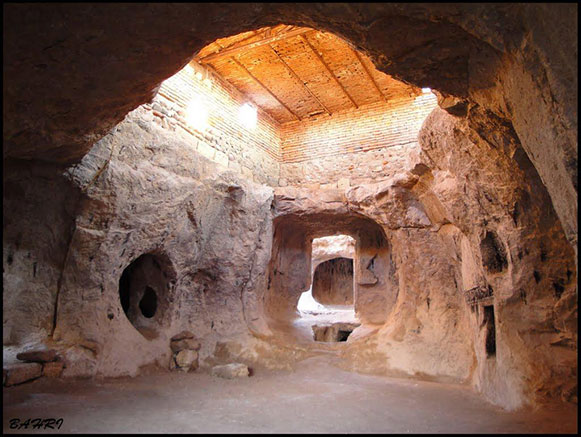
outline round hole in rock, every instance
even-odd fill
[[[120,279],[119,286],[120,301],[123,310],[126,315],[128,315],[129,308],[130,304],[130,290],[131,280],[130,269],[129,267],[124,270]]]
[[[126,267],[119,280],[119,293],[120,303],[127,318],[136,329],[144,336],[149,339],[155,338],[159,329],[166,321],[164,316],[170,301],[168,294],[172,289],[172,284],[175,279],[175,273],[168,257],[162,253],[149,253],[140,256]]]
[[[143,316],[147,318],[151,318],[155,315],[157,308],[157,296],[154,290],[150,287],[146,287],[142,299],[140,300],[139,307]]]

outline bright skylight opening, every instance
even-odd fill
[[[422,88],[422,93],[427,94],[427,93],[431,93],[432,89],[431,91],[431,88],[425,87],[426,88]]]
[[[239,120],[243,126],[249,129],[255,128],[257,123],[257,109],[249,104],[245,103],[240,107],[239,112]]]
[[[194,98],[188,105],[186,109],[186,120],[189,125],[198,131],[203,132],[208,126],[208,111],[202,100],[199,98]]]

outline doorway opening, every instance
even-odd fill
[[[354,275],[355,239],[348,235],[334,235],[312,239],[311,268],[311,287],[302,293],[297,304],[297,309],[301,319],[300,322],[311,326],[314,340],[326,342],[345,342],[353,330],[359,325],[354,308]]]

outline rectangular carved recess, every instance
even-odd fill
[[[492,303],[493,295],[493,290],[491,286],[485,285],[480,285],[464,291],[466,302],[470,305],[474,306],[475,305],[487,303]]]
[[[487,358],[494,358],[496,354],[496,338],[495,323],[494,308],[491,304],[487,306],[484,306],[483,323],[486,329],[485,336],[485,349]]]

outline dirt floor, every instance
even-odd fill
[[[332,366],[328,357],[322,356],[303,360],[294,372],[257,370],[248,378],[232,380],[221,379],[205,373],[172,373],[98,381],[43,380],[3,389],[3,429],[4,433],[23,432],[47,433],[51,430],[10,430],[10,420],[16,418],[63,418],[59,433],[268,433],[577,433],[577,407],[571,407],[565,411],[546,411],[509,413],[489,404],[467,387],[351,373]]]

